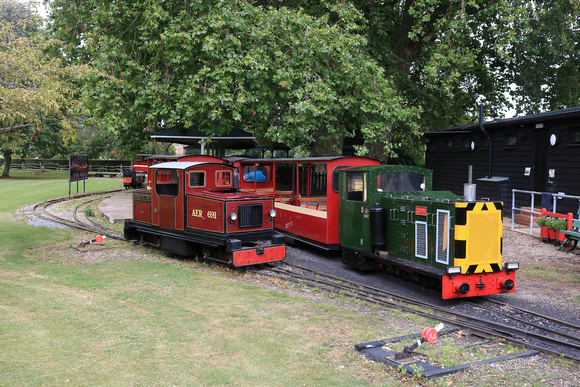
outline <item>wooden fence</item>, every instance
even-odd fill
[[[28,160],[13,160],[10,166],[10,170],[31,171],[69,171],[69,161],[59,162],[44,160],[43,161],[30,159]],[[130,161],[119,161],[114,163],[111,161],[107,161],[103,160],[100,164],[100,160],[89,160],[89,174],[93,176],[121,174],[122,172],[131,170],[131,165]],[[0,164],[0,168],[3,168],[3,160]]]

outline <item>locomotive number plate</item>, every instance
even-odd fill
[[[193,209],[191,215],[193,217],[200,218],[204,218],[203,214],[203,210],[199,209]],[[218,219],[218,215],[217,211],[207,211],[206,214],[206,218],[211,219]]]
[[[415,211],[417,216],[426,216],[427,214],[427,208],[425,207],[416,207]]]

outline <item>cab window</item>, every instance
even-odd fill
[[[205,187],[205,171],[193,171],[189,173],[189,187],[192,188],[200,188]]]
[[[155,179],[156,185],[155,184],[157,194],[160,195],[177,196],[179,192],[178,178],[178,174],[176,170],[157,170]]]
[[[378,176],[378,188],[384,192],[403,191],[425,191],[425,176],[421,174],[401,172],[393,172],[391,173],[383,173]]]
[[[341,166],[337,166],[333,168],[332,175],[332,188],[334,192],[338,193],[339,191],[339,173],[338,175],[339,170],[350,167],[351,166],[342,165]]]
[[[361,172],[352,172],[347,174],[347,200],[352,201],[359,201],[361,202],[366,201],[366,174]]]
[[[226,187],[228,188],[232,186],[232,171],[228,170],[219,170],[221,171],[216,171],[216,187]]]

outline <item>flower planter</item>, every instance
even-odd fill
[[[557,233],[557,240],[560,242],[564,242],[566,239],[566,235],[561,231],[563,230],[559,230]]]
[[[556,230],[552,228],[549,228],[549,238],[553,241],[555,241],[557,238]]]
[[[546,243],[550,242],[549,229],[549,227],[545,226],[541,226],[541,231],[540,235],[541,239],[542,242]]]

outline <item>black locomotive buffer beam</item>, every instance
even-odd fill
[[[414,354],[420,354],[411,349],[413,346],[418,347],[417,342],[404,350],[409,356],[400,357],[402,352],[389,351],[382,348],[385,344],[394,343],[413,338],[421,339],[422,333],[420,333],[354,345],[356,349],[371,360],[389,365],[398,370],[420,377],[431,379],[452,374],[482,365],[497,363],[513,359],[531,357],[541,353],[535,350],[530,350],[514,354],[487,359],[475,362],[457,365],[452,367],[440,368],[424,361],[416,360],[410,356]],[[461,330],[459,327],[450,327],[439,330],[439,335],[443,335]],[[397,355],[401,358],[396,360]]]

